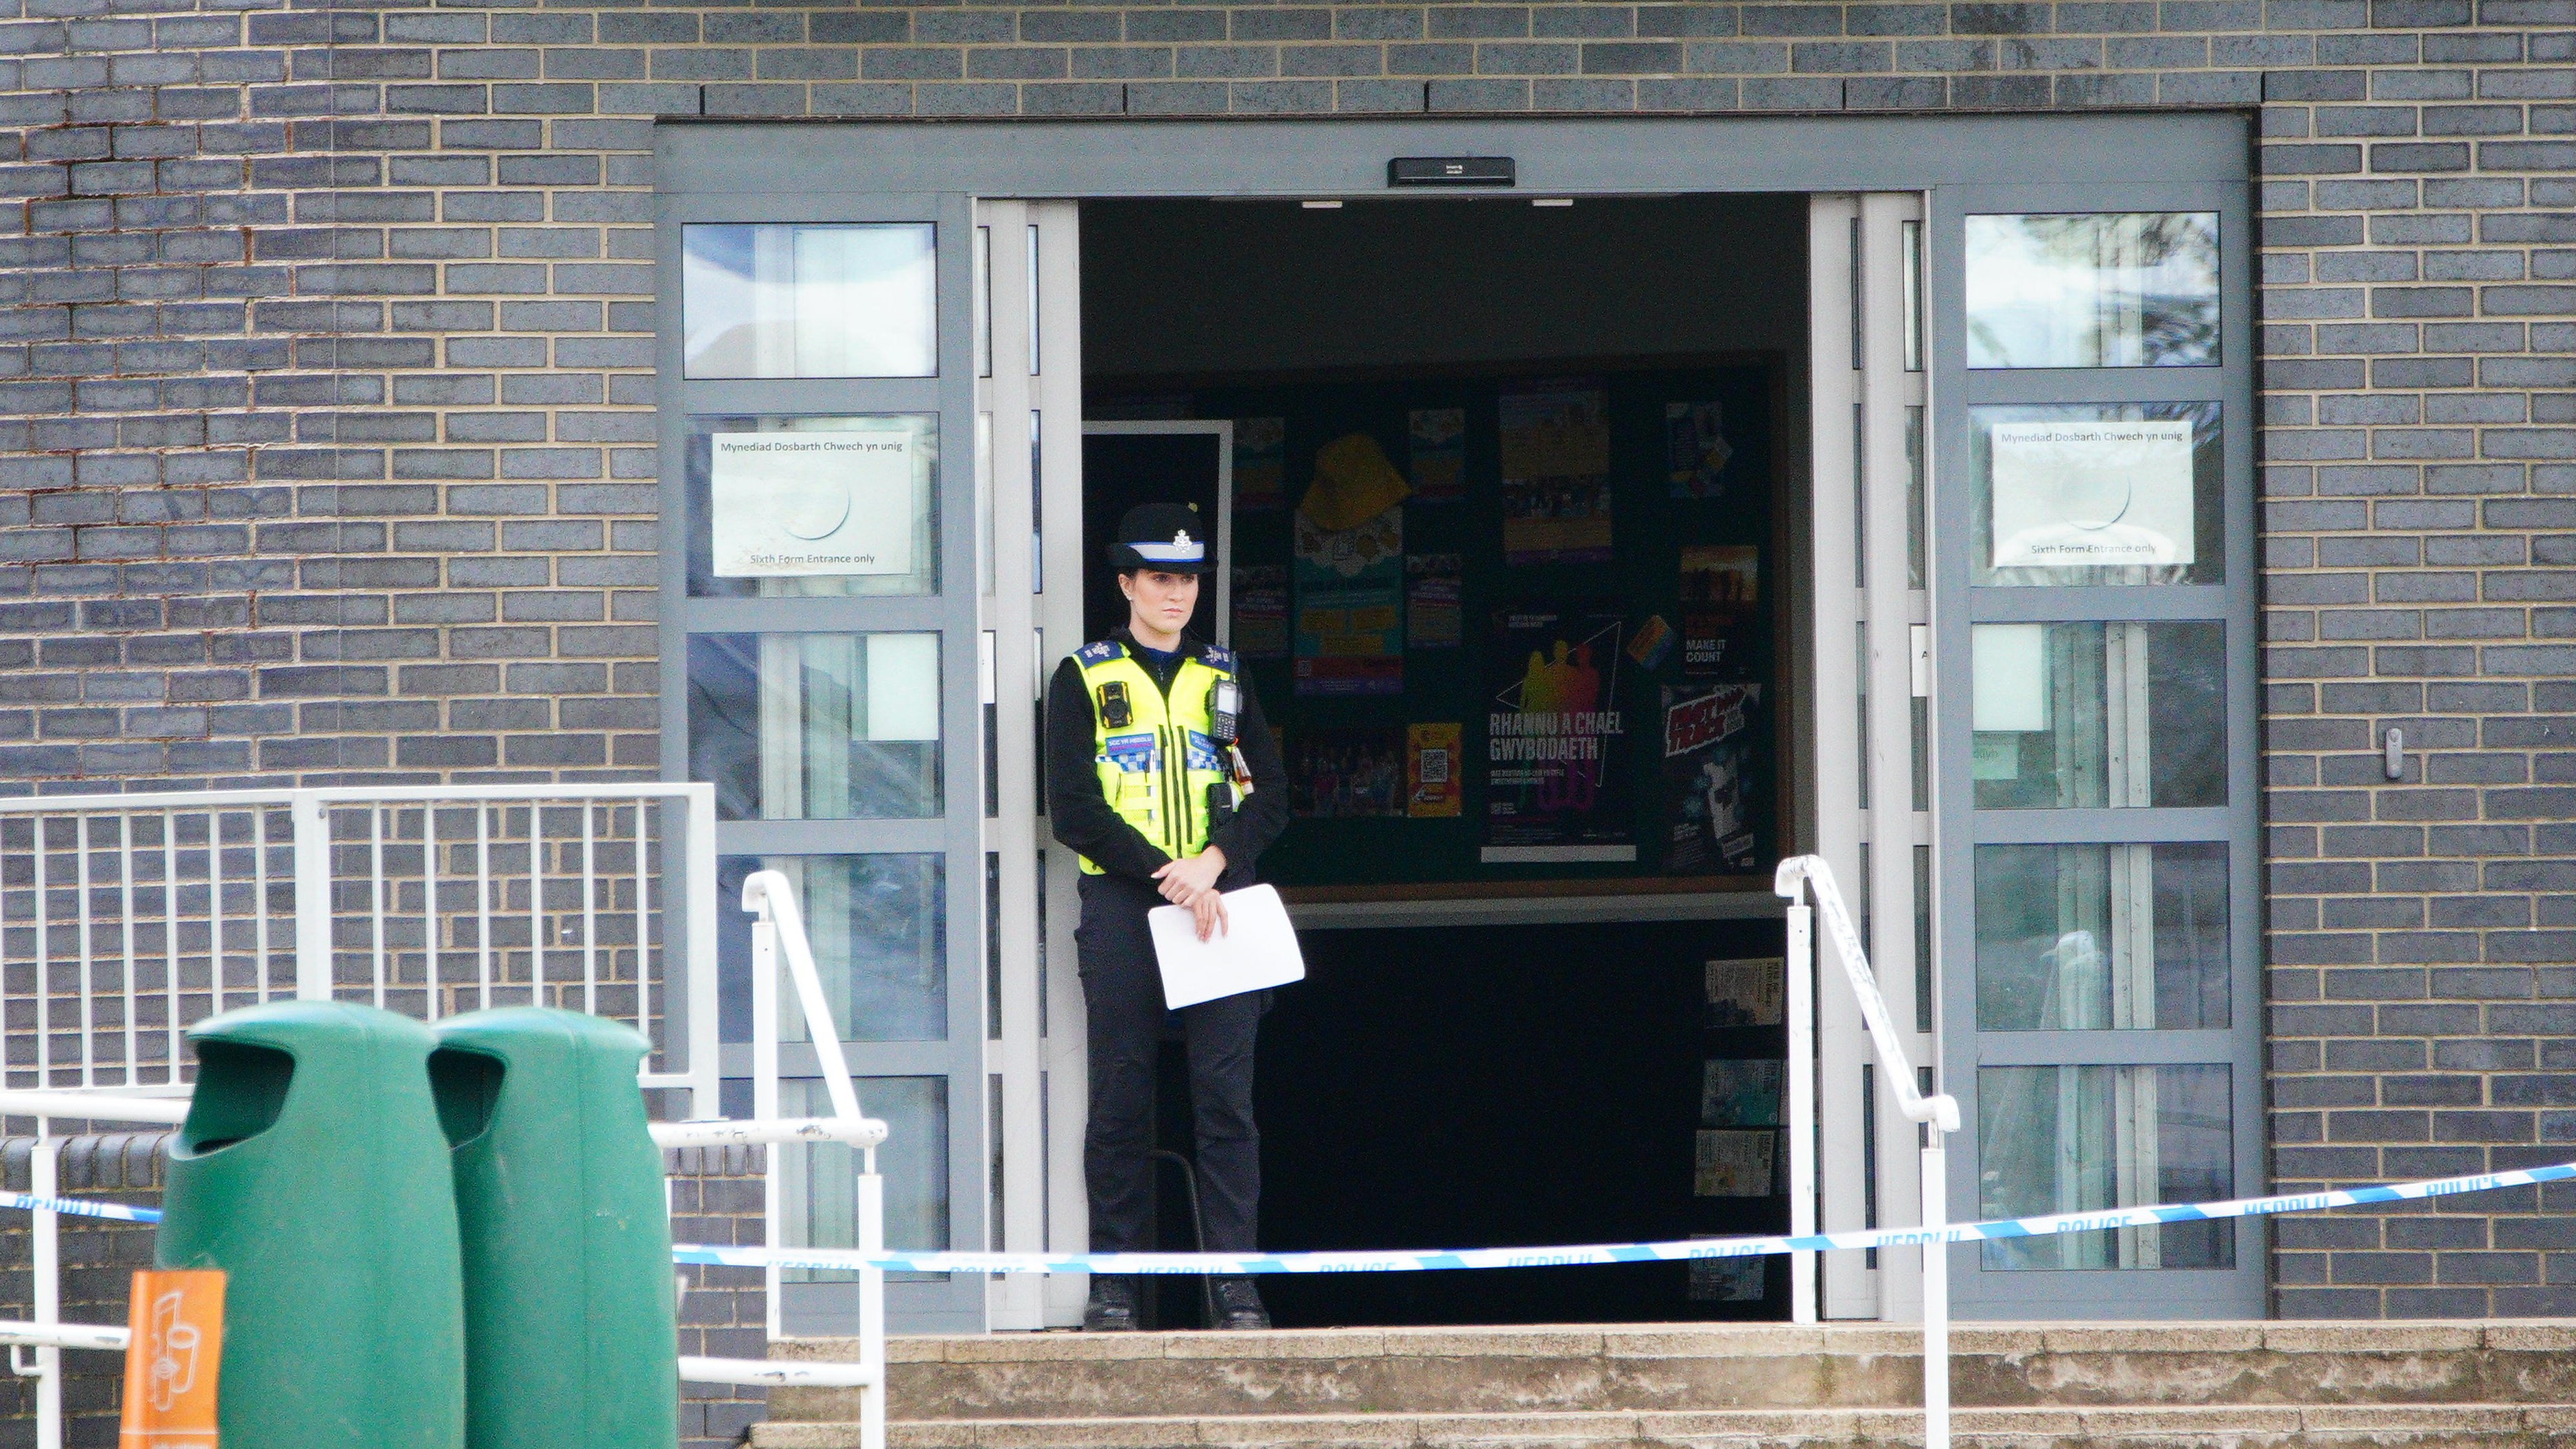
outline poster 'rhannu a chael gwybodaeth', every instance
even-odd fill
[[[1487,736],[1487,818],[1481,860],[1488,864],[1630,862],[1637,859],[1626,725],[1619,699],[1625,615],[1611,607],[1506,606],[1495,612]]]

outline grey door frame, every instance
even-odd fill
[[[2171,179],[2157,183],[1970,185],[1935,189],[1929,231],[1932,316],[1952,320],[1965,315],[1964,221],[1968,214],[2205,211],[2219,214],[2220,365],[2071,370],[1969,370],[1960,327],[1932,328],[1933,394],[1947,403],[1932,415],[1935,470],[1944,504],[1932,532],[1936,685],[1953,706],[1935,713],[1936,895],[1949,906],[1935,925],[1943,937],[1944,1081],[1963,1106],[1963,1133],[1949,1163],[1953,1211],[1978,1214],[1980,1066],[2224,1064],[2231,1068],[2234,1192],[2248,1196],[2267,1188],[2263,1058],[2254,479],[2254,335],[2251,198],[2244,184]],[[2219,620],[2225,628],[2226,804],[2220,807],[1978,811],[1973,804],[1970,628],[1977,622],[2148,621]],[[2229,1026],[2216,1030],[1978,1031],[1973,847],[1985,844],[2210,842],[2228,845]],[[2224,583],[2109,587],[1976,587],[1972,581],[1973,407],[2060,403],[2215,402],[2220,406]],[[1950,1284],[1961,1316],[2264,1317],[2267,1304],[2267,1220],[2237,1219],[2233,1269],[1987,1271],[1975,1244],[1953,1248]]]
[[[935,389],[941,420],[942,595],[916,607],[946,631],[950,781],[980,779],[980,711],[976,705],[972,322],[964,257],[969,199],[1276,198],[1454,199],[1388,186],[1388,161],[1399,156],[1512,156],[1519,180],[1503,197],[1917,191],[1930,193],[1934,317],[1954,316],[1959,305],[1958,188],[2083,187],[2122,196],[2187,180],[2231,195],[2234,218],[2247,213],[2249,122],[2237,112],[1960,117],[1448,118],[1328,120],[800,121],[665,120],[656,129],[656,182],[663,233],[662,393],[665,518],[682,519],[677,460],[699,385],[679,382],[677,223],[684,219],[860,219],[902,205],[942,219],[942,374]],[[957,1105],[981,1100],[982,1018],[981,867],[950,872],[951,1081],[973,1089],[951,1099],[951,1241],[980,1242],[987,1197],[983,1114]],[[679,646],[697,609],[682,599],[675,530],[665,548],[664,682],[667,774],[684,768]],[[1956,366],[1933,377],[1933,489],[1964,474],[1967,379]],[[2240,1183],[2249,1191],[2262,1181],[2259,1059],[2238,1077]],[[2230,613],[2252,598],[2251,513],[2230,463],[2231,515]],[[2252,727],[2251,634],[2231,641],[2231,729]],[[2237,964],[2238,1034],[2259,1043],[2258,971],[2250,946]],[[947,843],[953,866],[976,855],[974,804],[952,789]],[[1943,721],[1941,794],[1964,801],[1967,741]],[[2242,273],[2229,282],[2231,378],[2251,349]],[[2253,942],[2252,849],[2235,862],[2239,939]],[[1954,607],[1938,648],[1964,663],[1966,609]],[[2231,402],[2230,448],[2250,449],[2254,419],[2249,405]],[[2062,1307],[2012,1288],[2012,1298],[1981,1303],[1988,1313]],[[2251,775],[2232,789],[2227,829],[2253,817]],[[1959,962],[1963,911],[1945,912],[1942,955]],[[1974,1206],[1973,1180],[1953,1180],[1953,1215]],[[1973,1069],[1947,1028],[1944,1067]],[[1944,972],[1944,1005],[1955,1011],[1963,970]],[[2233,1312],[2236,1287],[2225,1298],[2170,1311]],[[2263,1256],[2250,1239],[2239,1254],[2258,1286]],[[1943,812],[1938,857],[1960,841]],[[2061,1311],[2105,1311],[2098,1294]]]
[[[981,1190],[985,1107],[983,924],[983,773],[975,494],[971,461],[975,424],[975,329],[971,211],[964,193],[895,192],[872,195],[665,194],[657,199],[657,265],[662,278],[657,345],[662,542],[660,584],[662,775],[673,780],[688,776],[687,644],[698,633],[933,631],[940,635],[942,815],[918,820],[727,820],[717,823],[718,856],[936,853],[943,856],[948,1037],[941,1041],[844,1043],[849,1066],[857,1078],[936,1077],[946,1081],[951,1244],[984,1247],[988,1195]],[[692,418],[896,413],[933,415],[938,589],[931,594],[876,597],[691,598],[687,588],[690,510],[686,460]],[[924,378],[690,380],[684,374],[682,226],[695,223],[829,223],[876,221],[933,223],[938,374]],[[887,1284],[888,1317],[911,1330],[981,1331],[985,1321],[983,1280],[959,1275],[923,1275]],[[783,1282],[771,1319],[792,1335],[856,1331],[855,1282]],[[781,1046],[781,1080],[821,1076],[813,1048],[790,1042]],[[728,1044],[720,1055],[727,1078],[750,1075],[748,1044]],[[719,919],[741,929],[739,903],[718,903]]]

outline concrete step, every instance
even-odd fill
[[[1436,1449],[1804,1449],[1808,1446],[1903,1446],[1923,1443],[1921,1414],[1877,1408],[1678,1413],[1608,1412],[1487,1415],[1333,1414],[906,1421],[889,1425],[889,1449]],[[2444,1405],[1965,1409],[1953,1414],[1956,1449],[2541,1449],[2576,1439],[2576,1405],[2450,1404]],[[771,1422],[752,1430],[754,1449],[858,1449],[856,1424]]]
[[[1009,1334],[894,1339],[890,1344],[890,1416],[920,1422],[1076,1420],[1199,1421],[1227,1417],[1586,1414],[1667,1415],[1753,1410],[1908,1410],[1921,1404],[1920,1332],[1893,1325],[1682,1325],[1449,1329],[1326,1329],[1251,1333]],[[1978,1324],[1953,1329],[1953,1399],[1961,1407],[2084,1409],[2207,1406],[2289,1407],[2576,1404],[2576,1320],[2494,1322]],[[769,1397],[772,1424],[855,1420],[852,1391],[780,1388]],[[773,1347],[774,1357],[854,1359],[854,1343],[811,1339]]]

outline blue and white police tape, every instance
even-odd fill
[[[1236,1274],[1392,1272],[1630,1264],[2015,1238],[2317,1210],[2531,1185],[2576,1178],[2576,1162],[2478,1175],[2190,1205],[2158,1205],[1925,1227],[1803,1235],[1695,1239],[1665,1242],[1425,1251],[1301,1252],[1268,1254],[1164,1253],[1047,1254],[975,1252],[863,1252],[837,1249],[678,1246],[674,1258],[683,1263],[728,1266],[1013,1274],[1075,1272],[1134,1274]]]
[[[1664,1242],[1450,1250],[1252,1254],[1176,1253],[1051,1254],[926,1251],[865,1253],[854,1250],[676,1245],[675,1261],[698,1265],[1006,1274],[1093,1272],[1133,1274],[1248,1274],[1417,1271],[1625,1264],[1993,1240],[2308,1211],[2411,1200],[2576,1179],[2576,1162],[2465,1176],[2199,1204],[2142,1206],[1946,1225],[1804,1235],[1690,1239]],[[98,1201],[0,1191],[0,1207],[137,1223],[160,1222],[159,1210]]]
[[[59,1214],[140,1223],[157,1223],[163,1216],[158,1210],[108,1202],[41,1196],[12,1192],[0,1192],[0,1208],[54,1212]]]

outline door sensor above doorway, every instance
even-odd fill
[[[1419,186],[1513,187],[1516,183],[1516,164],[1512,157],[1398,157],[1388,162],[1388,184],[1393,187]]]

